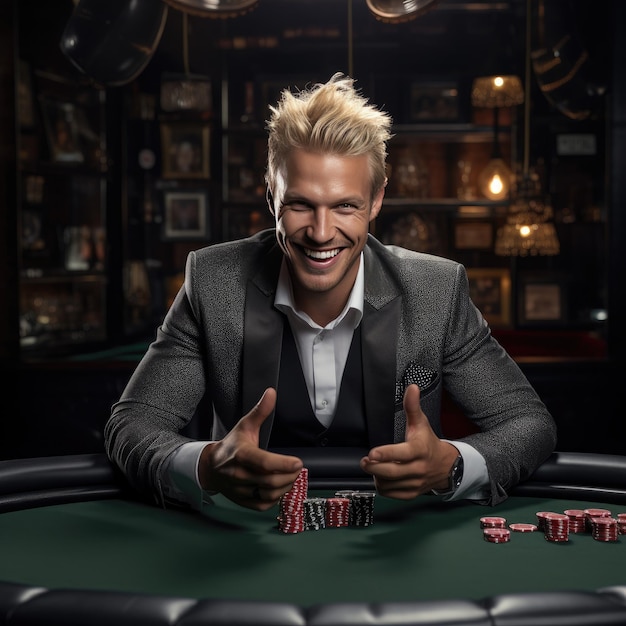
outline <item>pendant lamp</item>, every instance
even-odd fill
[[[495,253],[501,256],[518,256],[557,255],[561,251],[555,227],[552,221],[553,215],[552,206],[542,198],[540,179],[531,177],[529,165],[530,135],[530,82],[531,62],[530,45],[531,21],[531,0],[527,0],[526,31],[526,49],[525,84],[526,96],[524,110],[524,152],[522,177],[518,184],[516,196],[508,210],[506,224],[499,228],[496,234]]]

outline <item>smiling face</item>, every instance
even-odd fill
[[[286,164],[285,177],[277,187],[285,192],[274,200],[277,238],[288,262],[297,307],[306,313],[320,325],[325,325],[340,314],[346,303],[357,274],[360,254],[366,244],[370,222],[379,214],[384,193],[383,187],[371,198],[371,177],[368,155],[344,156],[317,153],[295,148],[290,154]]]

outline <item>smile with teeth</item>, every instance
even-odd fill
[[[340,248],[329,250],[313,250],[304,248],[304,253],[310,258],[316,260],[327,260],[332,258],[338,255],[341,250]]]

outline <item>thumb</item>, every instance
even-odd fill
[[[403,406],[405,413],[407,422],[406,427],[405,440],[409,440],[417,435],[422,427],[426,426],[430,427],[427,417],[421,408],[420,397],[420,390],[417,384],[411,384],[406,389],[403,400]]]
[[[276,402],[276,390],[270,387],[265,390],[258,403],[253,407],[249,413],[244,416],[240,422],[246,429],[258,432],[264,422],[274,409]]]

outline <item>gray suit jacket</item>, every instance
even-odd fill
[[[556,435],[553,420],[519,368],[492,336],[486,323],[469,298],[468,282],[463,265],[445,259],[383,245],[370,235],[365,251],[365,306],[362,324],[363,368],[367,425],[371,446],[404,440],[405,416],[402,409],[402,392],[417,370],[432,373],[432,382],[422,395],[422,406],[437,434],[441,435],[440,416],[441,394],[444,387],[481,431],[464,438],[485,457],[491,481],[491,504],[505,499],[507,490],[528,476],[554,450]],[[147,353],[138,366],[106,426],[105,441],[109,457],[120,466],[134,487],[162,501],[161,470],[166,456],[189,439],[178,433],[191,419],[206,392],[212,400],[212,438],[219,439],[256,404],[267,386],[277,386],[284,317],[272,306],[283,252],[277,247],[274,231],[266,231],[248,239],[205,248],[189,254],[184,283]],[[267,445],[272,421],[267,419],[261,433],[261,445]]]

